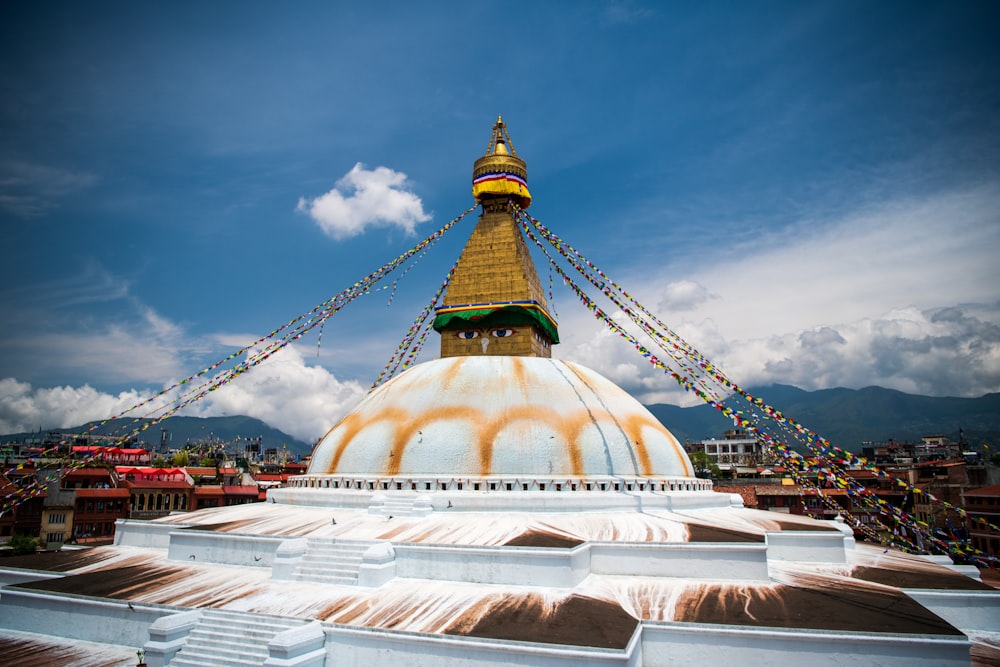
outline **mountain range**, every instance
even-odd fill
[[[977,398],[931,397],[907,394],[899,391],[873,386],[855,390],[842,388],[807,391],[789,385],[772,385],[767,387],[748,389],[749,393],[761,399],[805,427],[847,450],[859,451],[864,442],[916,442],[923,436],[944,435],[957,442],[961,434],[969,446],[978,450],[984,444],[996,453],[1000,444],[1000,393],[991,393]],[[710,405],[682,408],[671,405],[658,404],[645,406],[681,441],[697,441],[712,437],[720,437],[725,430],[732,428],[732,422]]]
[[[773,385],[749,391],[797,422],[845,449],[859,451],[864,442],[894,440],[900,442],[914,442],[927,435],[943,435],[955,441],[959,440],[960,431],[970,448],[980,450],[985,443],[994,452],[1000,452],[1000,392],[976,398],[937,397],[918,396],[874,386],[856,390],[841,388],[807,391],[789,385]],[[159,446],[163,428],[169,432],[169,447],[213,439],[224,442],[260,437],[264,448],[286,449],[290,455],[307,455],[312,446],[252,417],[243,416],[210,417],[173,417],[144,432],[146,442]],[[710,405],[683,408],[672,405],[657,404],[645,406],[682,442],[721,437],[733,424]],[[112,434],[130,431],[137,425],[130,420],[114,420],[94,429],[95,434]],[[87,432],[95,422],[57,430],[66,433]],[[22,440],[35,434],[20,433],[0,436],[0,441]]]

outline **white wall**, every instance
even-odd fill
[[[763,543],[733,544],[683,543],[673,544],[641,544],[591,543],[590,570],[598,574],[713,579],[768,581],[767,546]]]
[[[571,588],[584,579],[590,572],[590,558],[589,547],[584,545],[571,549],[507,547],[500,549],[488,547],[458,547],[412,544],[393,544],[396,554],[396,576],[406,578],[419,578],[482,583]]]
[[[969,667],[969,643],[965,637],[954,638],[923,635],[899,635],[888,637],[865,633],[848,633],[692,624],[647,623],[642,626],[642,640],[643,666],[742,665],[801,665],[805,667],[843,667],[847,665],[878,665],[882,667]]]
[[[402,666],[441,667],[636,667],[641,666],[637,635],[626,650],[573,647],[547,644],[461,637],[438,636],[430,637],[413,633],[373,630],[327,625],[325,629],[327,636],[327,665],[363,665],[367,667],[398,667]]]

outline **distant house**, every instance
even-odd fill
[[[120,466],[115,469],[122,480],[122,485],[130,491],[129,502],[129,517],[141,519],[152,519],[167,515],[173,511],[187,511],[190,506],[193,483],[183,468],[164,468]]]
[[[74,445],[71,450],[71,454],[75,457],[90,457],[103,462],[115,465],[127,465],[138,466],[151,464],[151,452],[142,448],[131,448],[85,445]]]
[[[1000,558],[1000,530],[993,527],[1000,527],[1000,484],[964,491],[964,505],[968,514],[970,539],[974,548],[995,558]]]

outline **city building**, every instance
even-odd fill
[[[1000,526],[1000,484],[976,489],[967,490],[963,493],[964,499],[963,505],[968,514],[969,536],[974,547],[998,560],[994,561],[1000,566],[1000,531],[994,527]]]

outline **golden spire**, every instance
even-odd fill
[[[461,255],[440,307],[436,311],[434,327],[441,335],[441,357],[488,355],[551,357],[551,345],[558,343],[558,327],[549,313],[543,290],[527,245],[510,205],[511,200],[524,209],[532,202],[526,185],[527,175],[525,162],[516,154],[502,117],[497,117],[485,155],[475,161],[473,177],[473,194],[482,205],[483,212]]]

